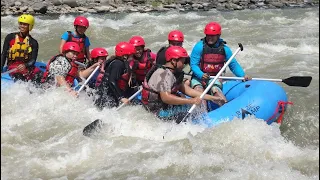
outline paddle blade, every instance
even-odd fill
[[[190,114],[188,111],[187,114],[182,118],[176,120],[176,123],[179,124],[182,122],[186,122],[187,118],[191,115]]]
[[[307,87],[310,85],[312,78],[311,76],[295,76],[285,79],[284,79],[281,81],[288,85],[291,86]]]
[[[94,133],[99,131],[98,130],[102,128],[103,122],[99,119],[98,119],[94,121],[88,125],[83,129],[83,135],[89,137]]]

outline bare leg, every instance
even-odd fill
[[[215,86],[211,89],[212,91],[212,93],[214,96],[222,98],[224,101],[225,102],[227,102],[227,100],[220,88],[219,88]],[[218,103],[219,107],[220,106],[224,105],[222,103]]]

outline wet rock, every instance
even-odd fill
[[[27,11],[28,7],[29,6],[24,6],[19,9],[23,12]]]
[[[176,4],[170,4],[168,5],[163,5],[164,8],[176,8]]]
[[[17,9],[17,7],[9,7],[9,10],[14,11],[18,10]]]
[[[130,12],[139,12],[139,10],[135,8],[130,8],[130,10],[129,8]]]
[[[78,6],[78,4],[76,0],[63,0],[63,4],[65,4],[73,8]]]
[[[30,13],[34,12],[33,8],[32,7],[28,7],[27,12]]]
[[[224,3],[218,3],[216,8],[218,9],[216,10],[225,10],[226,8],[226,4]]]
[[[1,0],[1,15],[7,15],[20,14],[24,12],[33,13],[40,13],[44,14],[49,13],[56,13],[60,14],[69,13],[108,13],[131,12],[140,12],[144,13],[154,11],[162,12],[174,9],[182,12],[185,11],[207,11],[214,8],[221,11],[230,10],[256,9],[283,8],[289,7],[290,8],[303,8],[307,7],[318,6],[319,2],[315,0],[149,0],[151,1],[145,0],[20,0],[16,1],[10,0]]]
[[[44,14],[47,12],[47,5],[41,2],[37,3],[35,3],[32,7],[34,11],[34,12]]]
[[[17,6],[21,6],[23,4],[21,2],[17,1],[13,3],[15,4],[13,5]]]
[[[237,4],[239,4],[240,0],[232,0],[232,3]]]
[[[60,0],[53,0],[52,3],[54,6],[58,6],[62,4],[62,1]]]
[[[170,10],[169,8],[166,8],[162,6],[160,7],[156,7],[155,10],[159,12],[171,11]]]
[[[259,2],[255,4],[257,5],[255,6],[260,7],[265,6],[265,3],[263,2]]]
[[[203,3],[202,6],[205,7],[209,7],[210,5],[210,3]]]
[[[281,8],[285,5],[281,2],[271,2],[270,4],[276,7]]]
[[[88,12],[86,11],[88,11],[88,8],[82,7],[78,7],[78,11]]]
[[[98,6],[93,9],[97,10],[95,11],[99,13],[107,12],[112,8],[109,6]]]
[[[247,7],[250,9],[256,9],[258,7],[253,4],[251,4]]]
[[[192,8],[200,9],[204,7],[200,4],[192,4]]]
[[[142,4],[146,3],[146,0],[132,0],[132,2],[138,4]]]
[[[239,5],[246,7],[248,6],[249,2],[241,1],[240,0]]]
[[[113,3],[110,3],[108,4],[114,8],[118,8],[118,5],[117,5]]]
[[[94,9],[88,9],[88,13],[96,13],[98,12]]]
[[[7,15],[12,15],[14,13],[12,11],[8,10],[6,10],[4,14]]]

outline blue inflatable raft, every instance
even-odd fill
[[[10,75],[9,74],[9,73],[2,75],[1,78],[1,91],[7,88],[14,83],[14,82]],[[36,62],[35,65],[37,67],[43,72],[46,70],[46,63],[42,62]],[[78,82],[75,78],[74,82],[74,86],[76,87],[78,86]],[[7,67],[4,67],[3,72],[6,72],[7,71]]]
[[[223,88],[223,92],[229,102],[219,108],[216,104],[211,103],[211,107],[213,110],[208,113],[202,115],[201,118],[192,120],[193,123],[197,124],[201,123],[209,127],[215,126],[223,122],[230,121],[236,118],[244,119],[246,116],[252,115],[260,119],[264,120],[268,124],[282,119],[282,116],[285,110],[288,103],[286,92],[284,90],[281,86],[273,82],[267,81],[261,81],[253,80],[244,82],[236,80],[233,80],[224,82]]]
[[[243,82],[239,80],[228,80],[223,83],[223,93],[226,97],[229,102],[220,107],[212,102],[208,102],[211,111],[207,113],[195,117],[192,121],[193,124],[203,124],[208,127],[212,127],[224,122],[231,121],[236,118],[243,119],[249,115],[265,121],[269,125],[276,121],[281,122],[284,113],[287,105],[292,103],[288,102],[286,92],[281,86],[276,83],[269,81],[264,81],[254,80]],[[136,98],[141,101],[141,94]]]
[[[14,83],[14,82],[10,75],[9,74],[9,73],[2,75],[1,78],[1,91],[5,89]],[[43,72],[46,70],[46,64],[42,62],[36,62],[35,65],[37,67]],[[6,72],[7,71],[7,67],[4,67],[3,72]]]

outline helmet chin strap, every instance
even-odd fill
[[[122,59],[126,61],[127,60],[129,56],[128,55],[124,55],[123,54]]]
[[[206,37],[205,40],[206,44],[210,46],[210,47],[215,45],[215,43],[216,45],[219,40],[221,35],[218,35],[217,41],[216,41],[212,44],[208,44]]]
[[[77,34],[79,37],[83,37],[84,35],[79,33],[78,29],[77,28],[78,26],[76,24],[75,29],[75,30]]]
[[[75,29],[75,30],[78,36],[79,35],[80,37],[80,32],[79,34],[77,27],[78,27],[76,24]]]
[[[66,56],[69,51],[67,51],[64,55],[64,56],[67,60],[71,62],[72,60],[73,59],[69,58]]]
[[[180,71],[179,70],[177,67],[177,63],[175,66],[172,60],[171,63],[172,64],[174,68],[172,69],[176,72]]]
[[[134,55],[135,59],[139,60],[139,61],[143,59],[143,54],[139,57],[137,57],[134,53],[133,57]]]

